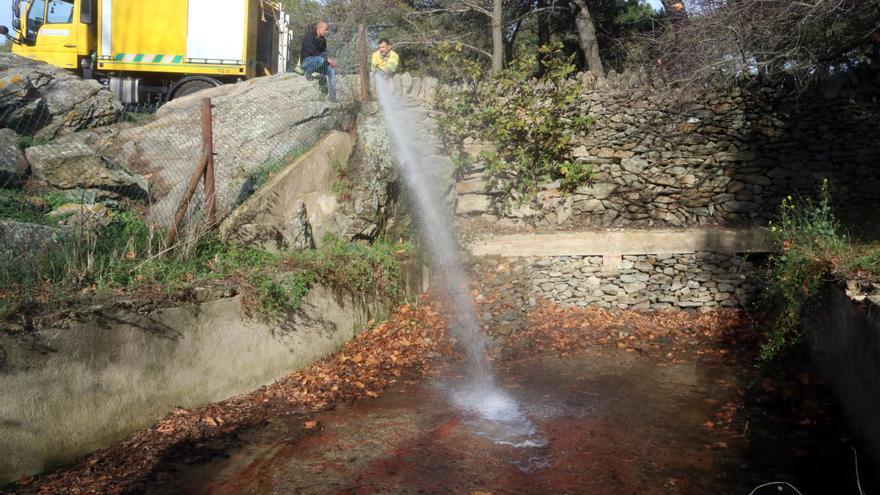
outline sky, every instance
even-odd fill
[[[0,25],[4,25],[11,28],[11,6],[12,0],[0,0]],[[646,1],[656,9],[660,8],[660,0],[648,0]]]
[[[4,25],[11,29],[11,6],[12,0],[0,0],[0,25]]]
[[[661,1],[659,0],[647,0],[647,3],[651,5],[655,10],[659,10],[661,7]]]

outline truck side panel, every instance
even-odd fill
[[[185,54],[187,2],[179,0],[152,0],[148,1],[114,0],[112,8],[112,49],[114,57],[120,54],[170,55],[175,56]]]
[[[244,21],[247,17],[247,2],[240,0],[189,0],[187,41],[186,48],[187,58],[198,61],[206,61],[210,63],[242,65],[246,59],[245,47],[246,31],[247,27]]]
[[[215,0],[211,3],[200,0],[101,0],[101,33],[98,69],[102,71],[156,73],[243,77],[250,76],[246,61],[246,33],[242,31],[246,23],[246,7],[253,0]],[[235,20],[238,47],[235,57],[227,63],[191,56],[188,52],[188,39],[197,39],[188,33],[191,7],[189,3],[196,3],[204,10],[206,3],[214,4],[209,15]],[[223,31],[227,26],[214,24],[209,32],[212,44],[228,34]],[[239,6],[239,11],[230,11],[228,6]],[[206,35],[204,28],[198,36]],[[232,42],[225,40],[226,46]]]

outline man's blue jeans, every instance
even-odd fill
[[[313,73],[319,73],[325,75],[327,79],[328,91],[328,95],[331,100],[336,100],[336,77],[334,68],[328,64],[324,57],[318,56],[310,56],[301,61],[301,67],[305,74],[309,79]]]

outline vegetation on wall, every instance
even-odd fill
[[[801,318],[805,310],[813,304],[829,282],[857,277],[876,279],[880,278],[880,246],[866,245],[853,241],[844,230],[833,209],[829,187],[827,179],[823,184],[817,201],[806,200],[799,204],[790,195],[782,201],[777,221],[771,224],[771,232],[781,250],[770,257],[766,273],[768,286],[766,295],[776,314],[774,323],[768,330],[761,351],[762,360],[772,359],[801,340]]]
[[[534,195],[541,183],[558,180],[563,190],[573,190],[590,179],[591,167],[575,160],[573,154],[576,140],[587,133],[593,120],[582,111],[585,105],[582,85],[579,79],[571,77],[576,68],[571,57],[563,55],[560,43],[541,48],[544,77],[538,82],[532,76],[537,61],[530,55],[524,55],[514,60],[509,67],[495,75],[485,76],[480,65],[466,59],[459,61],[456,49],[442,51],[441,56],[460,69],[459,76],[464,82],[463,86],[442,90],[437,98],[441,112],[441,126],[449,143],[456,146],[468,139],[484,140],[494,144],[496,151],[479,157],[487,163],[491,188],[511,192],[510,200],[525,200]]]

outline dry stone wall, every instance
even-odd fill
[[[498,205],[505,191],[489,191],[480,165],[464,172],[457,185],[460,215],[479,217],[496,226],[514,225],[553,229],[762,224],[772,217],[785,195],[814,196],[827,177],[836,204],[856,208],[880,206],[880,170],[874,165],[880,152],[880,132],[875,122],[880,113],[880,91],[876,88],[849,89],[827,88],[794,100],[781,99],[769,90],[732,90],[707,94],[671,95],[634,78],[615,78],[597,85],[586,73],[589,105],[582,110],[597,121],[589,135],[579,143],[575,153],[579,161],[591,164],[595,173],[594,182],[570,195],[561,194],[556,183],[544,185],[535,203],[503,211]],[[466,150],[479,151],[484,143],[465,143]]]
[[[723,253],[702,252],[683,254],[648,255],[634,255],[618,257],[588,256],[571,256],[549,257],[528,260],[526,271],[531,299],[539,298],[567,306],[655,310],[702,309],[747,307],[754,302],[760,287],[755,263],[740,255]]]

